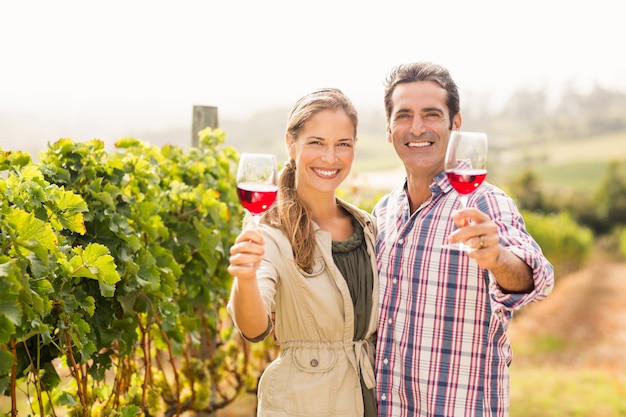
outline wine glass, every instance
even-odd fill
[[[237,185],[237,193],[241,203],[247,211],[251,214],[254,227],[259,227],[260,217],[274,202],[276,198],[278,189],[277,182],[277,164],[275,156],[271,154],[257,153],[241,153],[236,177]]]
[[[450,183],[459,195],[460,203],[460,208],[466,208],[469,196],[476,189],[480,186],[485,179],[487,174],[486,164],[488,151],[488,145],[487,134],[480,132],[454,131],[450,135],[445,158],[444,169]],[[473,249],[464,243],[447,243],[442,247],[464,251],[470,251]]]

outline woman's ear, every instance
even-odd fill
[[[295,145],[294,147],[295,142],[289,132],[288,134],[288,131],[285,135],[285,139],[288,153],[291,160],[295,160]]]

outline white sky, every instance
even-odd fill
[[[405,61],[430,60],[448,66],[461,89],[462,98],[472,94],[489,94],[495,101],[520,88],[555,88],[570,80],[584,87],[596,82],[606,87],[626,90],[625,24],[620,0],[529,0],[521,1],[491,0],[379,0],[203,0],[152,1],[140,0],[82,1],[38,0],[30,1],[3,1],[0,6],[0,121],[12,118],[12,139],[20,135],[19,114],[33,114],[52,125],[62,124],[71,135],[71,128],[93,126],[93,137],[101,137],[103,129],[115,127],[143,131],[190,124],[193,104],[218,106],[219,117],[242,118],[256,111],[291,105],[298,97],[314,88],[333,85],[345,91],[360,108],[382,108],[382,80],[391,67]],[[0,148],[5,139],[0,125]]]

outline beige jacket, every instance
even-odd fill
[[[375,387],[373,367],[375,334],[378,314],[378,278],[375,251],[375,222],[370,214],[338,199],[338,203],[352,214],[362,225],[374,275],[374,282],[372,298],[374,304],[368,328],[368,340],[353,342],[354,314],[352,300],[346,282],[333,262],[331,234],[316,227],[317,246],[315,264],[312,273],[303,272],[295,263],[289,242],[280,230],[265,225],[261,225],[265,240],[265,257],[257,273],[258,283],[265,302],[268,315],[275,311],[275,334],[280,343],[280,354],[263,373],[259,383],[258,398],[258,416],[363,416],[363,402],[359,375],[363,375],[363,379],[369,388]],[[230,304],[227,309],[232,312]]]

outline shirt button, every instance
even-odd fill
[[[313,367],[317,367],[319,363],[317,359],[312,359],[310,363],[311,366]]]
[[[404,243],[404,238],[401,238],[397,240],[397,242],[400,246],[401,245]]]
[[[391,320],[393,319],[388,319],[388,321],[387,321],[389,325],[391,325],[393,321]]]
[[[384,364],[387,365],[389,361],[388,362],[388,358],[384,358],[383,361]]]
[[[397,280],[395,277],[392,281],[392,282],[394,285],[397,284]]]
[[[386,399],[386,394],[382,394],[381,396],[381,400],[385,401]]]

